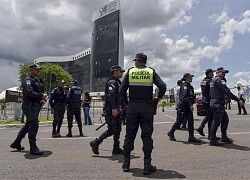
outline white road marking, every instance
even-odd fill
[[[98,137],[61,137],[59,138],[41,138],[39,139],[48,140],[77,140],[90,139],[94,139]],[[250,134],[250,132],[235,132],[231,133],[226,133],[229,135],[243,135]],[[194,134],[194,135],[198,136],[200,134]],[[218,135],[222,133],[217,133]],[[107,137],[110,138],[114,138],[112,137]],[[205,134],[206,136],[208,135],[206,134]],[[167,121],[166,123],[168,123]]]
[[[173,124],[173,122],[154,122],[154,124]]]
[[[250,134],[250,132],[235,132],[231,133],[226,133],[229,135],[243,135]],[[201,135],[199,134],[193,134],[196,135]],[[209,134],[204,134],[207,136]],[[218,134],[222,134],[220,133],[215,133]]]
[[[89,139],[94,139],[99,137],[61,137],[59,138],[41,138],[39,139],[50,140],[50,139],[57,140],[74,140]],[[112,137],[107,137],[110,138],[114,138]]]
[[[175,119],[177,118],[172,116],[166,115],[164,115],[173,119]]]

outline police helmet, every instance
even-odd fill
[[[124,68],[123,70],[119,65],[115,65],[111,67],[110,72],[116,71],[120,70],[118,71],[125,72]]]
[[[215,70],[209,68],[209,70],[208,68],[205,72],[206,75],[212,72],[215,72]]]
[[[147,56],[143,53],[137,53],[134,60],[132,61],[136,61],[138,59],[145,61],[147,61]]]
[[[43,69],[37,64],[33,64],[29,66],[29,69]]]
[[[184,74],[182,79],[184,79],[184,80],[188,77],[193,77],[195,76],[190,74],[190,73],[186,73]]]
[[[216,72],[221,72],[228,73],[230,72],[222,67],[219,67]]]
[[[74,85],[78,85],[78,81],[76,80],[74,80],[70,82],[72,83],[70,84]]]
[[[63,84],[67,82],[63,80],[58,80],[58,84]]]

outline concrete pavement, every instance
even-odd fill
[[[10,143],[14,140],[20,128],[0,128],[0,141],[1,146],[0,151],[0,179],[148,179],[180,179],[184,178],[189,179],[250,179],[250,173],[250,115],[236,115],[237,111],[237,107],[233,105],[233,110],[228,111],[230,121],[228,133],[230,138],[234,138],[234,144],[226,145],[223,147],[213,147],[209,146],[206,137],[202,137],[197,134],[194,135],[202,140],[202,144],[197,144],[187,143],[188,131],[177,131],[175,134],[177,139],[176,143],[169,140],[166,134],[175,120],[175,110],[169,109],[164,112],[159,112],[155,117],[153,138],[154,142],[153,159],[152,163],[157,166],[158,171],[150,176],[143,176],[143,160],[142,143],[140,137],[140,130],[135,141],[135,149],[132,153],[131,168],[131,172],[125,174],[121,169],[123,158],[119,155],[112,155],[112,138],[106,139],[100,146],[100,153],[97,157],[92,153],[89,142],[99,136],[106,128],[105,126],[98,131],[94,131],[99,125],[85,126],[83,128],[84,134],[88,137],[79,137],[78,127],[74,124],[73,132],[74,138],[66,138],[67,130],[66,123],[62,129],[62,138],[51,139],[51,125],[40,126],[37,140],[39,148],[45,150],[45,155],[41,157],[33,156],[29,155],[29,148],[27,136],[23,141],[22,145],[27,149],[21,152],[14,151],[9,147]],[[202,117],[195,116],[195,127],[199,127],[198,126]],[[125,133],[125,126],[123,126],[121,137],[122,145]],[[249,109],[249,104],[246,109]]]

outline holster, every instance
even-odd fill
[[[177,110],[177,122],[183,121],[182,120],[184,116],[184,112],[179,108]]]
[[[103,107],[103,114],[110,116],[112,115],[112,111],[111,107]]]
[[[158,114],[157,113],[158,99],[159,98],[154,98],[153,101],[152,106],[153,104],[154,115]]]
[[[220,108],[216,109],[215,117],[213,118],[219,119],[217,120],[221,123],[223,118],[224,110]]]

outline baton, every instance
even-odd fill
[[[97,128],[96,127],[96,131],[97,131],[105,125],[108,123],[106,122],[105,122],[102,124]],[[128,106],[125,107],[122,109],[121,110],[122,113],[127,107]],[[106,114],[102,113],[102,116],[106,116]]]
[[[105,121],[104,123],[99,126],[99,127],[95,129],[97,131],[101,128],[106,124],[107,124]]]

